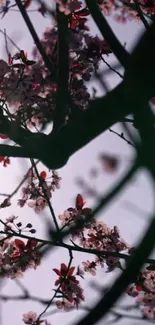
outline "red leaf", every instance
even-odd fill
[[[4,160],[4,156],[0,156],[0,162],[3,162]]]
[[[56,286],[60,284],[60,279],[57,279],[55,282],[55,284]]]
[[[61,276],[61,271],[55,268],[52,270],[59,276]]]
[[[27,8],[31,5],[32,1],[33,0],[25,0],[24,5],[25,8]]]
[[[47,173],[44,171],[43,170],[40,174],[40,177],[45,180],[47,176]]]
[[[79,193],[76,198],[76,208],[79,210],[83,209],[82,208],[85,204],[86,203],[83,198]]]
[[[21,253],[19,252],[17,252],[13,254],[12,253],[11,258],[16,258],[21,256]]]
[[[137,291],[139,292],[143,290],[141,286],[139,285],[137,285],[136,288]]]
[[[15,239],[15,243],[16,247],[20,250],[23,250],[25,248],[25,244],[22,240],[18,239]]]
[[[29,239],[27,242],[26,247],[24,247],[28,250],[35,248],[37,245],[37,241],[32,239],[33,240]]]
[[[63,263],[61,263],[61,272],[66,271],[67,270],[67,266]]]
[[[71,267],[68,272],[67,275],[70,276],[74,273],[75,267]]]
[[[8,136],[4,134],[0,134],[0,138],[3,139],[7,139],[8,137]]]
[[[10,159],[7,157],[5,157],[3,162],[3,166],[6,167],[7,167],[8,164],[10,164]]]

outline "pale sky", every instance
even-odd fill
[[[100,194],[104,194],[119,178],[131,164],[134,156],[134,150],[122,140],[113,134],[107,131],[73,156],[71,158],[65,167],[59,170],[59,173],[62,178],[61,189],[54,193],[52,202],[56,215],[60,214],[67,208],[72,205],[76,196],[81,191],[76,182],[76,177],[84,178],[91,185],[96,187]],[[149,215],[153,208],[153,196],[148,174],[142,170],[135,177],[133,182],[119,194],[115,200],[100,214],[99,219],[104,221],[110,226],[117,225],[120,229],[123,238],[132,246],[139,239],[147,224],[149,219]],[[59,268],[61,262],[68,263],[68,252],[62,248],[54,250],[36,271],[31,270],[26,272],[24,277],[21,281],[28,289],[33,296],[43,297],[49,299],[53,294],[54,284],[56,276],[52,270],[54,268]],[[20,48],[29,53],[31,53],[33,42],[25,24],[21,16],[18,12],[11,12],[0,22],[0,30],[6,28],[7,33],[17,44]],[[0,304],[1,325],[18,325],[23,324],[22,319],[22,314],[32,310],[40,313],[44,307],[40,304],[29,301],[13,301]],[[41,215],[36,215],[28,206],[22,209],[17,206],[16,201],[20,195],[19,192],[14,198],[12,206],[5,210],[0,210],[0,216],[5,222],[5,218],[13,214],[19,216],[19,221],[28,222],[32,222],[37,229],[37,237],[45,238],[45,231],[44,218],[49,217],[48,210]],[[11,193],[21,179],[29,166],[29,162],[21,159],[11,159],[11,165],[6,168],[0,167],[0,175],[1,179],[0,188],[0,193]],[[100,167],[98,156],[102,152],[115,154],[121,157],[121,163],[117,173],[113,175],[109,175],[103,172],[101,178],[93,183],[90,177],[89,172],[92,167]],[[136,23],[119,24],[110,19],[109,21],[119,39],[122,43],[127,42],[127,48],[130,49],[142,27]],[[85,280],[81,280],[81,284],[85,291],[86,300],[85,304],[89,305],[96,302],[99,294],[90,287],[90,281],[97,281],[102,286],[116,276],[116,272],[109,274],[105,274],[104,270],[100,270],[97,277],[86,275]],[[50,324],[55,325],[62,322],[63,325],[72,324],[84,313],[80,311],[75,311],[68,313],[57,313],[48,317]],[[37,13],[31,13],[30,16],[40,37],[47,26],[49,27],[49,20],[43,18]],[[13,280],[6,280],[2,289],[3,294],[17,295],[21,292]],[[93,260],[93,256],[80,255],[75,252],[74,257],[73,265],[77,265],[86,259]],[[139,215],[130,210],[125,204],[126,201],[132,202],[143,211],[143,215]],[[109,79],[109,87],[113,87],[120,81],[118,77],[112,75]],[[0,52],[1,58],[5,58],[3,37],[1,34],[1,45]],[[89,207],[94,206],[94,200],[86,197]],[[132,321],[125,318],[119,324],[128,324]],[[121,128],[117,125],[112,128],[118,132]],[[92,24],[93,32],[97,32],[96,27]],[[128,301],[134,302],[134,300],[128,298]],[[105,319],[101,324],[106,324]],[[138,325],[138,320],[133,322]],[[111,57],[109,62],[114,61]]]

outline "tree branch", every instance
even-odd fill
[[[33,152],[31,152],[27,149],[15,146],[7,145],[0,144],[0,156],[14,157],[27,158],[31,157],[32,155],[34,158],[38,158],[33,156],[36,154]]]
[[[24,20],[33,39],[37,47],[37,48],[41,55],[45,64],[52,76],[52,78],[55,73],[54,72],[52,61],[49,58],[41,43],[37,34],[29,17],[21,1],[22,0],[15,0],[16,4],[19,9]]]

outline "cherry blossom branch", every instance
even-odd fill
[[[69,249],[68,248],[69,254],[69,260],[65,276],[64,277],[60,282],[59,286],[58,287],[55,291],[54,295],[53,296],[48,303],[45,309],[39,314],[38,321],[39,321],[43,314],[44,315],[48,309],[51,305],[51,304],[56,297],[58,292],[59,292],[59,288],[60,289],[62,284],[67,276],[67,274],[70,268],[73,258],[72,251]]]
[[[99,212],[105,208],[107,204],[109,204],[116,195],[118,195],[118,194],[131,179],[137,170],[139,165],[138,159],[132,166],[129,171],[125,174],[121,180],[119,180],[118,184],[114,186],[112,190],[109,191],[106,195],[101,198],[100,198],[99,202],[93,210],[93,211],[90,215],[86,217],[84,221],[80,222],[79,224],[77,223],[75,230],[79,230],[80,229],[95,216],[96,217]],[[62,234],[62,238],[63,238],[70,234],[70,230],[63,232]]]
[[[24,183],[26,180],[28,176],[31,169],[31,167],[30,167],[27,172],[18,185],[12,192],[11,194],[1,193],[0,192],[0,196],[5,196],[9,198],[7,199],[11,199],[18,191]],[[38,160],[35,164],[37,165],[39,161]]]
[[[116,37],[113,32],[100,10],[98,5],[96,1],[89,0],[85,0],[85,1],[90,12],[93,18],[103,37],[105,38],[111,49],[114,54],[120,62],[125,68],[127,67],[130,56],[126,50],[125,50]]]
[[[42,46],[42,45],[37,34],[29,17],[22,3],[21,4],[21,0],[15,0],[17,7],[18,7],[25,22],[34,41],[37,47],[37,48],[41,55],[45,63],[45,64],[52,76],[53,77],[54,70],[53,69],[53,65],[51,61],[47,55],[46,52]]]
[[[106,96],[91,102],[89,107],[87,111],[81,113],[79,118],[74,119],[55,136],[51,135],[50,138],[46,137],[40,136],[39,140],[35,139],[33,143],[38,151],[37,157],[38,157],[50,168],[56,169],[62,167],[67,161],[71,155],[93,139],[98,135],[103,132],[113,124],[120,120],[125,116],[132,112],[132,105],[135,103],[129,104],[127,97],[130,88],[127,82],[125,82],[127,94],[124,90],[124,82]],[[147,98],[151,97],[150,92],[150,79],[147,83],[147,90],[141,93],[147,93]],[[139,84],[139,88],[137,88],[137,82],[135,87],[136,93],[137,97],[141,88],[141,84]],[[141,50],[138,45],[140,57],[143,57]],[[51,149],[51,153],[49,156],[49,146]],[[79,124],[80,126],[80,135],[79,132]],[[145,71],[147,71],[147,65],[146,66]],[[29,144],[31,147],[31,140]],[[91,128],[89,127],[91,124]]]
[[[70,156],[83,147],[114,124],[132,112],[131,105],[128,104],[128,100],[124,97],[123,83],[122,83],[110,92],[105,96],[95,100],[91,100],[87,110],[80,112],[78,116],[70,121],[65,127],[61,129],[59,133],[55,137],[52,133],[48,139],[47,145],[44,144],[40,154],[42,154],[41,159],[46,166],[53,169],[57,169],[61,167],[66,164]],[[49,149],[45,149],[50,147],[50,156],[49,153]],[[80,127],[80,133],[79,130],[79,125]]]
[[[152,220],[147,230],[144,238],[136,250],[136,252],[130,261],[127,268],[116,281],[108,293],[105,294],[96,305],[92,311],[85,317],[80,321],[75,324],[80,325],[93,325],[103,317],[113,305],[127,287],[136,277],[144,261],[144,257],[146,258],[150,253],[154,244],[155,221],[155,217],[153,215]]]
[[[109,131],[116,135],[126,142],[128,142],[126,143],[130,145],[135,148],[137,147],[130,141],[126,139],[123,133],[119,134],[119,133],[115,131],[110,128],[109,127]]]
[[[152,220],[148,228],[142,241],[139,245],[127,268],[121,276],[117,280],[114,284],[110,291],[97,303],[92,312],[91,312],[79,322],[76,324],[81,325],[92,325],[98,321],[103,317],[116,301],[127,287],[131,281],[134,281],[137,276],[139,271],[143,264],[143,258],[148,256],[151,252],[154,245],[155,220],[155,216],[152,216]],[[154,181],[155,172],[154,168],[155,164],[155,156],[153,144],[154,144],[154,137],[152,115],[149,109],[145,103],[142,107],[142,111],[136,110],[136,106],[134,106],[136,121],[136,125],[138,125],[142,139],[143,149],[143,159],[145,156],[145,160],[141,162],[148,168],[152,175]],[[135,58],[142,47],[144,53],[148,51],[148,44],[150,47],[150,52],[153,44],[151,44],[153,34],[155,28],[155,24],[153,24],[150,33],[146,34],[140,43],[139,47],[135,52]],[[133,59],[132,64],[128,72],[129,81],[132,83],[134,76],[134,70],[136,63]],[[147,133],[146,123],[144,126],[143,124],[144,120],[148,122],[147,127],[149,127],[149,132]],[[142,57],[139,63],[138,61],[138,69],[139,69],[143,61]],[[143,72],[143,76],[149,72],[149,65],[148,70]],[[129,88],[128,87],[129,94],[131,89],[131,84],[128,84]],[[149,52],[148,56],[152,58],[152,54],[153,53]],[[139,104],[138,97],[136,103]],[[154,151],[151,153],[152,149]],[[143,95],[146,96],[146,94]]]
[[[135,9],[137,12],[143,24],[148,31],[150,27],[146,19],[145,18],[145,17],[137,0],[133,0],[133,1],[135,5]]]
[[[54,210],[52,206],[49,198],[43,185],[43,181],[39,174],[38,170],[35,163],[33,159],[31,159],[32,166],[34,169],[36,173],[38,180],[41,185],[43,193],[48,205],[50,211],[53,218],[54,223],[56,228],[57,234],[57,239],[60,233],[60,231],[58,223],[55,215]],[[61,242],[61,237],[59,239]]]
[[[49,240],[41,239],[37,237],[33,237],[28,235],[22,234],[20,234],[14,231],[14,233],[11,233],[7,231],[0,231],[1,234],[5,234],[9,236],[10,238],[13,237],[17,237],[25,239],[29,239],[37,241],[37,242],[43,244],[38,248],[37,246],[37,249],[39,249],[46,245],[51,246],[65,248],[69,251],[72,252],[72,251],[79,252],[87,253],[93,255],[105,257],[111,256],[113,257],[117,257],[124,260],[129,261],[131,258],[131,256],[129,255],[117,252],[109,251],[103,251],[95,249],[89,249],[79,246],[73,242],[72,241],[73,245],[70,245],[63,242],[59,243],[59,242],[53,240]],[[155,259],[147,258],[144,261],[144,263],[152,264],[155,263]],[[44,256],[44,251],[43,254]]]

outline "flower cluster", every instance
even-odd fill
[[[69,208],[64,211],[63,215],[60,215],[59,218],[61,221],[63,228],[67,226],[71,228],[72,232],[72,239],[77,240],[80,246],[84,248],[91,249],[96,249],[99,251],[119,252],[124,251],[129,248],[125,241],[121,238],[120,233],[118,227],[114,226],[111,230],[105,223],[101,221],[97,221],[93,218],[90,218],[92,210],[89,208],[83,208],[85,203],[83,198],[79,193],[76,198],[75,208]],[[95,271],[98,264],[103,266],[105,262],[107,266],[107,271],[111,271],[117,267],[122,268],[118,257],[109,257],[111,256],[103,258],[97,258],[96,261],[91,262],[87,261],[86,264],[84,261],[84,271],[96,274]],[[74,227],[79,224],[79,222],[83,224],[83,227],[78,230]]]
[[[119,257],[117,257],[117,253],[125,251],[127,254],[131,255],[135,252],[135,247],[129,247],[127,243],[121,238],[119,229],[115,225],[113,228],[109,228],[103,221],[97,221],[90,216],[92,211],[90,208],[84,208],[85,202],[82,195],[78,194],[75,201],[75,208],[69,208],[61,215],[59,217],[63,227],[68,227],[72,230],[72,239],[78,241],[79,246],[73,242],[76,247],[82,247],[89,250],[93,249],[96,253],[96,259],[91,261],[87,260],[82,262],[82,266],[78,267],[75,275],[83,278],[84,274],[88,273],[95,277],[97,270],[97,268],[106,266],[106,272],[110,272],[117,268],[123,270]],[[151,319],[155,319],[155,264],[148,266],[144,271],[139,273],[137,280],[128,287],[127,294],[133,297],[137,297],[137,304],[142,310],[144,317]],[[72,296],[75,291],[73,286],[79,285],[79,282],[73,274],[75,267],[67,268],[66,264],[61,264],[60,270],[54,268],[54,270],[59,277],[55,284],[56,285],[60,284],[61,290],[57,292],[63,294],[63,299],[55,301],[58,309],[63,309],[67,311],[71,310],[75,305],[75,301]],[[82,217],[83,227],[77,231],[74,227],[78,225],[78,219]],[[66,287],[66,286],[62,284],[66,281],[75,283],[70,286],[69,294]],[[77,307],[85,299],[81,298],[78,300]],[[109,254],[105,254],[103,252],[116,253],[116,257]],[[98,252],[102,253],[104,254],[97,254]],[[90,217],[86,220],[89,215]]]
[[[91,214],[92,210],[93,209],[88,208],[84,208],[85,203],[86,203],[83,199],[83,198],[79,193],[76,198],[75,207],[71,207],[64,211],[65,212],[61,215],[59,215],[59,220],[60,220],[63,227],[65,227],[67,226],[74,229],[79,223],[84,221],[85,218]],[[89,224],[87,221],[87,226],[88,228]]]
[[[52,63],[53,69],[52,77],[45,65],[43,60],[35,47],[32,54],[33,60],[28,59],[28,54],[21,50],[13,54],[8,54],[8,62],[0,59],[0,92],[1,100],[7,102],[11,111],[11,117],[25,126],[44,129],[47,123],[53,121],[56,107],[57,87],[56,77],[58,57],[58,28],[56,19],[55,25],[44,32],[41,43]],[[123,270],[118,253],[126,251],[131,256],[133,251],[121,237],[119,229],[115,226],[111,228],[101,221],[96,221],[92,216],[92,209],[87,207],[82,195],[78,194],[76,198],[74,207],[69,207],[59,218],[63,229],[69,227],[72,234],[72,242],[80,249],[92,250],[96,258],[91,261],[82,261],[82,267],[77,268],[61,263],[60,269],[54,268],[53,271],[57,274],[58,278],[55,283],[56,288],[55,293],[57,309],[70,310],[84,301],[84,294],[77,277],[83,278],[86,273],[95,276],[98,268],[106,266],[106,272],[111,272],[117,268]],[[90,15],[89,10],[82,0],[57,0],[59,11],[65,14],[68,20],[69,36],[69,92],[72,102],[77,105],[79,111],[87,109],[90,97],[87,84],[99,69],[104,55],[108,55],[112,53],[107,41],[91,35],[88,22]],[[40,265],[41,259],[38,242],[34,239],[22,240],[17,238],[13,240],[11,236],[21,235],[24,229],[32,234],[36,231],[30,222],[24,228],[21,222],[15,223],[17,216],[11,216],[6,219],[4,230],[9,237],[2,237],[0,241],[0,276],[12,279],[22,277],[25,271],[30,268],[36,269]],[[26,204],[38,214],[47,207],[48,201],[52,196],[52,192],[59,188],[61,179],[56,171],[52,171],[49,177],[43,169],[39,175],[31,168],[27,178],[27,184],[22,189],[22,196],[17,203],[22,207]],[[127,290],[128,295],[137,298],[137,302],[142,309],[143,315],[149,319],[155,319],[155,265],[149,265],[145,270],[141,272],[136,280]],[[124,5],[121,0],[97,0],[100,9],[106,15],[111,15],[118,21],[123,23],[129,20],[140,20],[133,0],[126,0]],[[117,170],[119,162],[117,158],[105,154],[100,157],[104,169],[108,172]],[[142,13],[154,19],[155,9],[154,0],[139,0],[139,5]],[[48,325],[47,320],[40,320],[38,315],[31,311],[23,315],[24,324],[37,325]],[[3,18],[11,9],[11,2],[7,0],[0,6],[0,12]],[[0,156],[0,162],[5,167],[11,163],[9,157]],[[72,119],[72,108],[67,105],[66,112],[66,120]],[[0,205],[0,209],[10,206],[11,202],[8,197]],[[43,4],[38,10],[44,17],[47,12]],[[24,6],[27,10],[31,4],[32,0],[24,0]],[[0,139],[6,139],[8,135],[0,134]],[[151,104],[155,103],[154,97]]]
[[[18,278],[22,278],[25,271],[31,268],[31,269],[35,269],[39,266],[41,261],[40,256],[40,254],[37,249],[38,244],[36,240],[32,240],[30,239],[25,243],[24,241],[17,239],[13,240],[6,237],[1,237],[0,242],[0,276],[3,277],[12,278],[10,279]]]
[[[29,207],[33,208],[35,212],[39,214],[42,210],[46,208],[48,204],[46,199],[50,199],[52,196],[52,192],[56,191],[55,190],[60,188],[60,184],[61,178],[59,176],[57,171],[51,171],[52,175],[50,175],[47,178],[47,174],[44,170],[40,173],[39,178],[33,169],[30,169],[27,179],[27,186],[23,187],[22,190],[22,198],[18,200],[18,204],[22,207],[27,203]]]
[[[128,295],[132,296],[133,297],[137,297],[137,302],[140,307],[141,307],[144,317],[148,318],[149,319],[155,319],[155,265],[149,265],[144,271],[140,273],[136,281],[132,285],[131,284],[127,290]]]
[[[63,298],[61,301],[57,301],[57,306],[59,309],[64,308],[67,306],[67,300],[69,303],[67,308],[70,309],[69,306],[72,308],[72,305],[78,307],[81,301],[84,301],[83,289],[80,287],[79,282],[74,274],[75,268],[76,267],[68,267],[63,263],[62,262],[60,270],[58,269],[53,269],[53,271],[60,277],[56,280],[55,285],[58,286],[59,284],[59,287],[57,291],[60,295],[61,292]]]
[[[57,87],[56,79],[57,63],[58,33],[57,24],[54,27],[46,30],[41,41],[44,48],[52,63],[54,72],[51,77],[41,57],[36,48],[32,52],[34,60],[27,59],[27,54],[22,50],[9,57],[8,63],[3,60],[0,61],[0,72],[1,82],[0,93],[1,97],[9,103],[9,106],[14,112],[13,116],[29,127],[36,127],[34,128],[44,127],[48,122],[52,121],[55,111]],[[101,39],[97,36],[90,36],[87,20],[90,15],[89,10],[83,6],[82,1],[74,0],[65,2],[63,1],[58,1],[59,9],[65,13],[67,10],[68,26],[72,36],[69,45],[69,92],[74,103],[82,110],[86,109],[89,101],[90,95],[85,82],[90,80],[94,73],[99,67],[102,55],[108,55],[111,51],[106,41]],[[70,107],[66,116],[67,118],[73,116]]]
[[[89,273],[94,276],[96,275],[97,267],[103,267],[105,264],[107,268],[107,272],[110,272],[117,268],[123,269],[122,268],[119,257],[104,256],[104,252],[111,252],[116,253],[124,251],[128,249],[128,246],[125,242],[120,235],[119,229],[115,225],[112,229],[107,226],[104,222],[98,221],[91,217],[92,210],[83,206],[86,204],[82,195],[78,194],[75,201],[75,207],[73,208],[71,207],[65,210],[63,214],[59,216],[59,220],[60,220],[63,227],[70,227],[72,234],[72,239],[78,241],[79,246],[76,243],[76,247],[82,247],[91,250],[91,249],[95,250],[99,252],[103,252],[103,255],[98,253],[96,259],[90,262],[89,260],[82,262],[82,267],[78,267],[76,275],[82,277],[85,273]],[[57,285],[60,284],[61,290],[63,294],[63,300],[56,302],[57,308],[61,309],[65,309],[67,311],[71,309],[75,303],[75,297],[71,296],[76,292],[75,288],[78,284],[78,292],[81,294],[78,300],[76,296],[76,301],[77,307],[80,302],[84,300],[81,289],[79,291],[79,283],[73,275],[74,270],[75,272],[75,267],[67,268],[66,264],[61,264],[61,270],[55,269],[54,270],[59,277],[55,284]],[[69,293],[65,281],[69,282]],[[75,228],[80,224],[81,227],[79,229]]]
[[[27,54],[22,50],[9,57],[8,63],[0,59],[0,96],[9,103],[10,108],[14,108],[14,117],[29,127],[39,128],[45,126],[48,122],[52,121],[55,113],[57,86],[56,80],[57,62],[58,34],[57,21],[52,28],[48,28],[44,33],[41,43],[52,63],[53,69],[52,78],[41,57],[36,48],[32,52],[34,60],[28,59]],[[69,90],[72,100],[79,107],[79,111],[87,108],[90,97],[86,82],[90,81],[92,77],[97,71],[102,61],[102,56],[112,53],[108,43],[97,36],[92,36],[89,30],[88,21],[90,17],[90,13],[87,7],[79,0],[71,0],[67,1],[61,0],[57,0],[59,10],[67,15],[69,28],[71,37],[69,44]],[[105,15],[113,15],[116,20],[123,22],[133,19],[140,20],[132,0],[128,0],[125,4],[118,0],[98,0],[98,5]],[[154,1],[142,0],[139,3],[142,12],[153,17],[155,10]],[[68,106],[68,113],[66,110],[66,120],[73,116],[72,108]],[[3,8],[2,12],[8,12],[10,1],[7,1],[7,5]],[[44,7],[37,9],[44,15],[46,11]],[[28,9],[29,5],[24,6]]]

